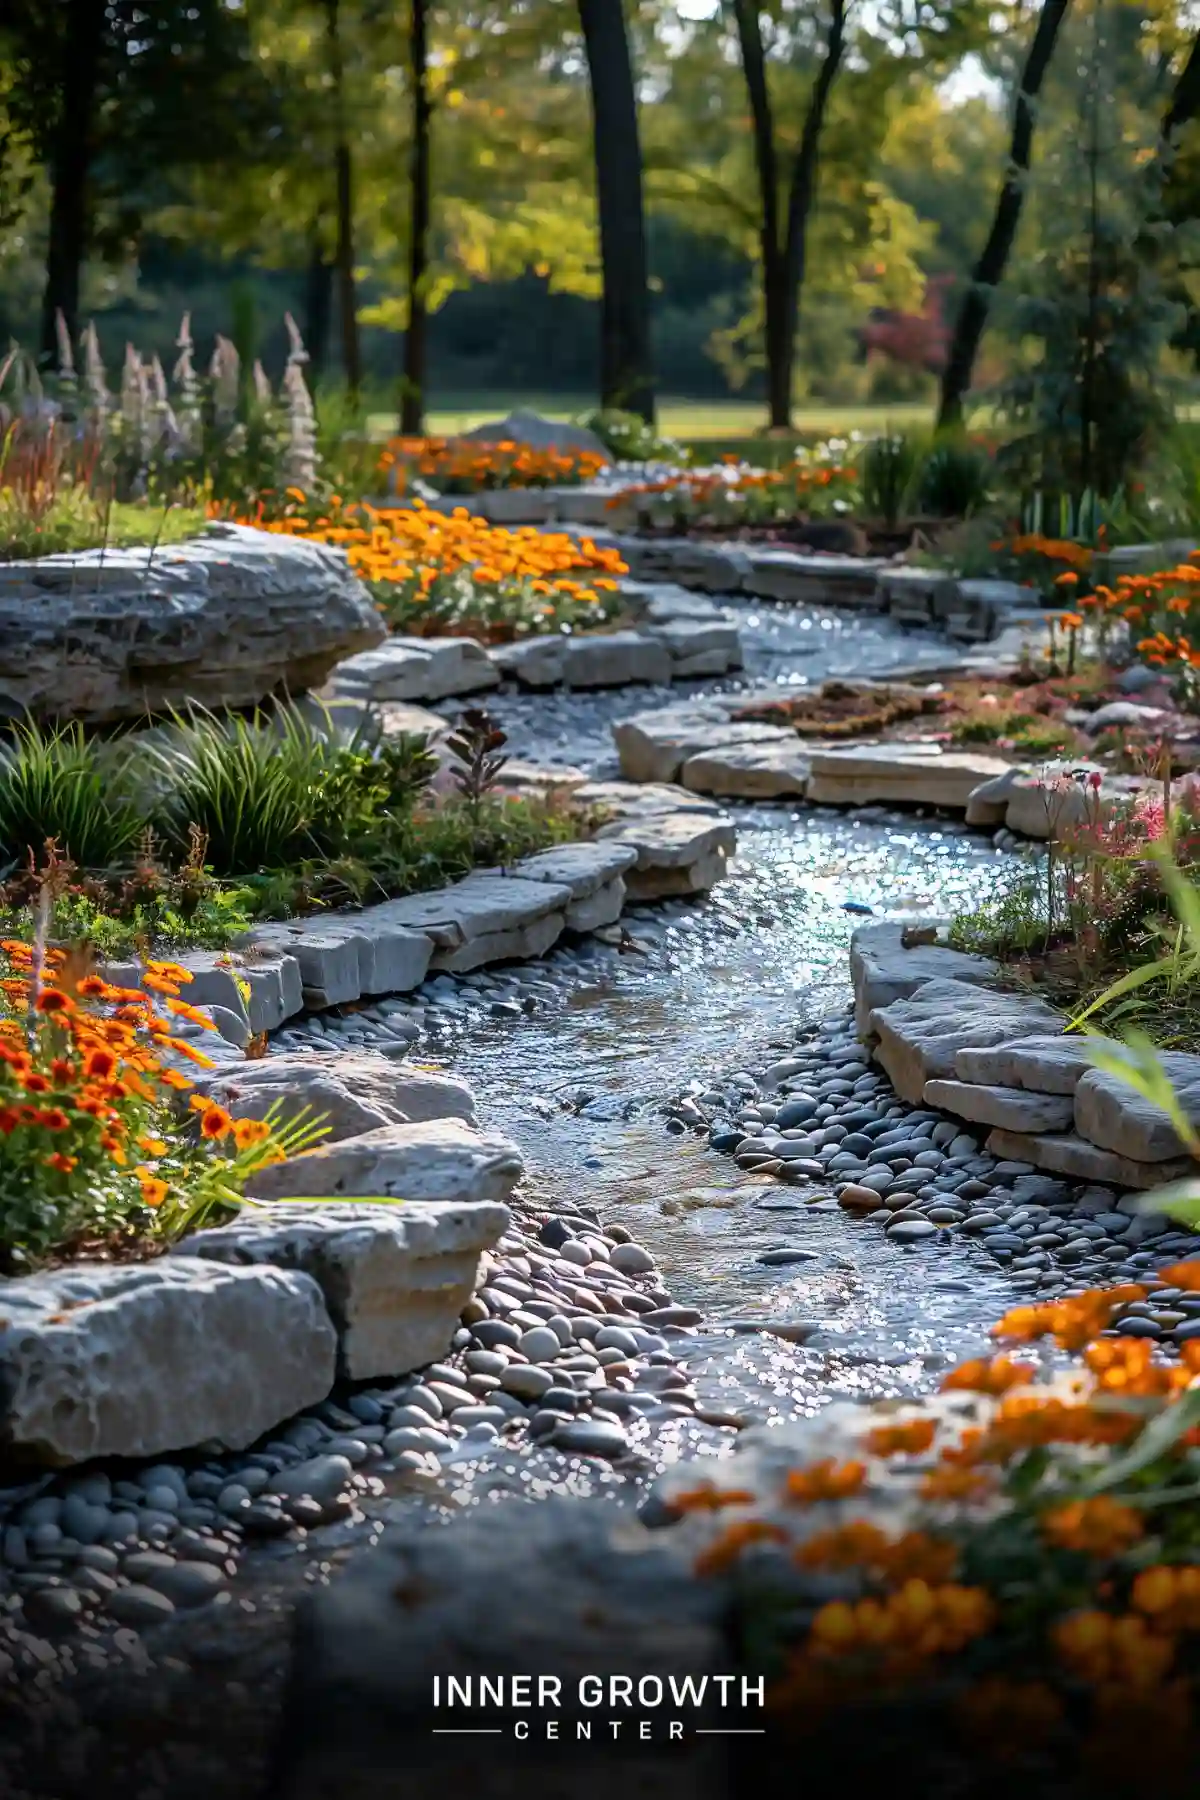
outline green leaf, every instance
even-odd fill
[[[1083,1485],[1086,1493],[1095,1494],[1109,1490],[1168,1454],[1173,1448],[1200,1420],[1200,1388],[1188,1391],[1176,1402],[1165,1407],[1141,1432],[1128,1452],[1112,1461]]]

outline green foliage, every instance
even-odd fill
[[[638,415],[617,409],[598,408],[581,414],[576,422],[596,435],[615,460],[629,462],[664,461],[680,464],[688,460],[683,446],[675,440],[661,436]]]
[[[207,516],[201,508],[159,506],[148,503],[104,503],[79,487],[66,487],[44,514],[32,518],[11,490],[0,486],[0,562],[97,549],[170,545],[198,535],[204,528]]]
[[[890,432],[869,440],[859,460],[859,473],[864,511],[868,517],[880,519],[889,526],[895,525],[906,507],[912,500],[923,463],[923,452],[916,438],[907,433]]]
[[[53,839],[60,852],[82,867],[101,868],[118,862],[133,849],[143,828],[128,761],[120,748],[86,736],[77,723],[56,729],[30,723],[16,725],[8,742],[0,744],[0,866],[12,867],[40,857],[47,840]]]
[[[915,497],[918,512],[939,518],[966,519],[981,513],[989,503],[993,474],[991,458],[985,446],[956,435],[947,434],[936,439],[926,455],[916,480]]]

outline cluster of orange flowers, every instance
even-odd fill
[[[595,478],[608,464],[605,455],[585,449],[540,448],[509,440],[487,442],[472,439],[418,438],[396,438],[389,441],[381,457],[380,473],[393,474],[397,493],[404,493],[408,475],[415,475],[428,480],[446,494],[474,493],[489,489],[579,485]]]
[[[296,510],[274,518],[264,515],[239,520],[271,532],[342,548],[354,572],[375,587],[389,614],[401,608],[403,626],[425,636],[488,617],[497,602],[518,594],[547,618],[562,616],[565,608],[594,624],[602,623],[628,567],[615,550],[561,533],[543,532],[531,527],[509,529],[493,526],[461,507],[446,515],[416,502],[410,507],[384,510],[332,500],[327,510],[313,517],[300,490],[287,491]],[[447,588],[452,585],[457,615],[448,618]]]
[[[736,456],[726,456],[726,469],[682,470],[656,480],[626,485],[607,502],[610,509],[621,507],[628,497],[655,499],[667,496],[678,510],[701,516],[708,510],[747,509],[757,498],[760,510],[782,517],[818,503],[825,505],[836,495],[849,499],[855,483],[854,471],[836,464],[792,464],[783,469],[767,470],[739,466]]]
[[[993,1509],[968,1531],[963,1518],[896,1535],[840,1509],[871,1487],[868,1461],[826,1459],[786,1475],[775,1520],[752,1516],[760,1497],[747,1488],[706,1485],[676,1499],[680,1511],[702,1514],[737,1509],[696,1561],[699,1573],[725,1573],[750,1545],[777,1545],[800,1568],[856,1573],[861,1592],[819,1606],[774,1698],[783,1707],[836,1704],[860,1681],[909,1679],[977,1640],[1008,1629],[1007,1595],[981,1581],[963,1585],[963,1549],[972,1544],[971,1572],[978,1573],[989,1524],[1025,1512],[1049,1553],[1091,1562],[1099,1604],[1079,1607],[1077,1562],[1063,1575],[1059,1613],[1044,1626],[1049,1667],[1090,1684],[1098,1705],[1122,1683],[1135,1693],[1149,1692],[1173,1670],[1183,1633],[1200,1633],[1200,1562],[1147,1562],[1145,1551],[1164,1529],[1157,1503],[1179,1518],[1175,1501],[1192,1493],[1183,1461],[1200,1431],[1162,1435],[1151,1487],[1138,1478],[1136,1495],[1072,1494],[1059,1474],[1042,1486],[1038,1456],[1058,1446],[1127,1446],[1200,1382],[1200,1343],[1183,1343],[1177,1362],[1162,1361],[1161,1348],[1140,1337],[1103,1336],[1124,1308],[1167,1286],[1200,1292],[1200,1259],[1171,1265],[1142,1283],[1086,1291],[1068,1299],[1012,1309],[995,1328],[995,1336],[1025,1342],[1045,1337],[1083,1354],[1083,1368],[1062,1393],[1036,1386],[1036,1367],[1003,1354],[966,1363],[943,1380],[944,1391],[979,1393],[994,1402],[984,1422],[959,1429],[928,1415],[871,1428],[861,1440],[869,1457],[937,1458],[915,1490],[928,1502],[990,1497]],[[832,1524],[796,1542],[786,1511],[796,1503],[839,1508]],[[1048,1718],[1058,1710],[1049,1689],[1037,1688],[1051,1703]],[[1004,1470],[1020,1473],[1008,1490]]]
[[[127,988],[72,968],[69,954],[51,947],[40,951],[18,940],[0,942],[10,972],[0,982],[6,1016],[0,1017],[0,1150],[13,1182],[22,1169],[39,1182],[58,1176],[60,1193],[70,1193],[74,1183],[88,1183],[103,1166],[136,1179],[144,1205],[158,1209],[170,1192],[158,1169],[168,1150],[155,1125],[172,1092],[191,1089],[190,1078],[163,1060],[168,1052],[200,1067],[212,1067],[211,1059],[176,1032],[178,1020],[214,1030],[210,1017],[181,998],[179,989],[194,979],[187,969],[167,961],[148,961],[141,988]],[[258,1120],[236,1120],[209,1098],[192,1096],[202,1139],[213,1142],[230,1137],[239,1151],[267,1142],[271,1127]]]

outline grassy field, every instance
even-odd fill
[[[701,401],[664,397],[658,407],[658,429],[665,435],[693,443],[747,439],[766,427],[766,415],[763,403],[734,400]],[[587,410],[592,401],[561,396],[482,394],[436,406],[427,417],[427,431],[434,436],[451,436],[500,417],[517,408],[532,410],[554,420],[568,420]],[[891,426],[908,429],[932,425],[932,408],[918,404],[798,407],[794,415],[795,430],[804,437],[843,435],[855,430],[873,435]],[[386,436],[395,428],[392,415],[371,414],[372,435]]]

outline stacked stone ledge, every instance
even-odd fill
[[[852,939],[851,964],[858,1027],[901,1098],[913,1105],[925,1104],[991,1130],[985,1148],[994,1155],[1057,1174],[1139,1192],[1185,1176],[1194,1170],[1168,1116],[1121,1080],[1092,1066],[1086,1040],[1066,1033],[1066,1018],[1037,997],[999,989],[1000,969],[988,961],[933,944],[904,948],[901,925],[877,924],[860,929]],[[1170,1054],[1163,1059],[1187,1116],[1200,1123],[1200,1055]]]

